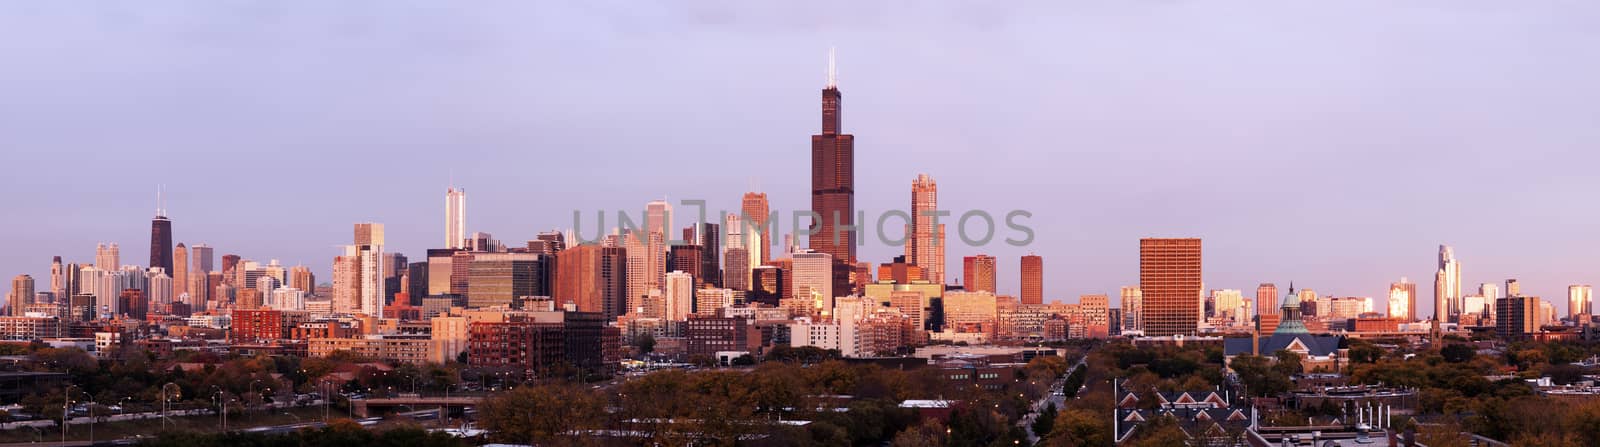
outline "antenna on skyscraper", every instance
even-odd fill
[[[827,80],[826,89],[832,89],[836,88],[836,47],[830,46],[828,57]]]

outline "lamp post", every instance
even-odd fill
[[[167,428],[169,416],[169,401],[175,395],[167,393],[168,388],[178,386],[174,383],[170,382],[162,386],[162,412],[161,416],[164,430]],[[181,387],[179,387],[177,394],[181,397]]]
[[[64,390],[63,417],[61,423],[62,429],[61,442],[65,444],[69,424],[70,414],[69,412],[71,400],[71,389],[78,386],[69,384]]]
[[[255,388],[254,390],[255,385],[263,383],[261,382],[263,381],[258,379],[253,381],[249,384],[248,388],[251,394],[255,394],[258,398],[258,401],[261,400],[261,395],[256,393]],[[247,396],[241,396],[241,400],[245,406],[244,410],[247,415],[253,418],[253,416],[250,411],[250,406],[248,402],[242,399]]]
[[[87,403],[87,407],[90,419],[89,440],[90,445],[93,445],[95,436],[94,429],[97,417],[95,408],[99,404],[91,400]]]

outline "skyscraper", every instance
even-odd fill
[[[149,256],[149,267],[160,267],[166,272],[173,272],[173,258],[172,223],[165,215],[165,209],[158,206],[155,216],[152,220]]]
[[[666,275],[664,299],[665,299],[663,318],[672,321],[684,321],[693,311],[694,289],[694,279],[689,273],[674,271]]]
[[[189,248],[193,266],[190,271],[197,277],[202,277],[206,274],[214,270],[214,249],[204,244],[197,244]]]
[[[1202,244],[1199,238],[1146,238],[1140,240],[1140,288],[1143,304],[1143,317],[1146,334],[1152,336],[1195,335],[1201,310],[1200,299],[1202,295]]]
[[[997,267],[995,258],[985,254],[965,257],[963,261],[963,283],[966,291],[973,292],[985,292],[996,293],[996,285]]]
[[[1571,285],[1569,288],[1569,303],[1568,316],[1571,321],[1585,323],[1588,321],[1579,321],[1581,316],[1592,314],[1592,286],[1588,285]]]
[[[664,201],[653,201],[647,204],[645,223],[647,237],[645,241],[647,252],[647,283],[648,289],[659,289],[664,286],[666,272],[670,271],[667,267],[668,237],[668,232],[672,227],[672,210],[670,204]]]
[[[748,290],[751,266],[749,250],[745,246],[746,241],[743,232],[743,222],[739,214],[727,214],[723,226],[725,234],[722,240],[725,245],[722,254],[722,273],[723,287],[741,291]]]
[[[601,312],[607,320],[613,320],[627,312],[628,301],[626,294],[626,248],[617,246],[605,246],[601,248],[600,265],[601,295]]]
[[[1540,299],[1533,297],[1528,297],[1508,293],[1508,296],[1496,299],[1496,313],[1500,316],[1495,320],[1496,326],[1496,335],[1503,340],[1514,340],[1521,339],[1538,330],[1540,323],[1538,319]]]
[[[452,187],[447,188],[446,201],[446,223],[445,227],[446,237],[444,248],[455,249],[465,248],[466,234],[466,193],[463,189]]]
[[[1447,245],[1440,245],[1438,257],[1438,269],[1436,273],[1435,288],[1435,320],[1441,322],[1456,322],[1462,312],[1461,305],[1461,285],[1460,280],[1461,274],[1459,261],[1455,259],[1452,248]]]
[[[116,271],[121,269],[118,244],[113,243],[107,244],[97,244],[95,263],[95,267],[100,270],[106,272]]]
[[[1042,304],[1043,276],[1043,262],[1040,256],[1030,254],[1022,257],[1020,263],[1021,283],[1020,304]]]
[[[606,311],[605,297],[602,292],[602,288],[605,283],[601,276],[603,270],[600,245],[586,244],[571,248],[555,255],[555,293],[549,296],[554,296],[556,305],[568,303],[576,304],[579,312],[601,312]]]
[[[534,253],[477,253],[467,262],[466,297],[468,307],[515,306],[520,298],[528,296],[551,296],[560,300],[557,307],[568,302],[580,303],[594,297],[596,283],[590,283],[588,287],[580,287],[578,277],[593,271],[593,263],[586,272],[579,256],[570,256],[572,279],[571,294],[552,293],[543,281],[545,273],[556,260],[547,256]],[[578,298],[579,293],[592,293],[586,298]]]
[[[1120,300],[1123,320],[1122,325],[1124,331],[1144,331],[1143,312],[1143,305],[1142,292],[1138,287],[1124,286],[1120,290]]]
[[[703,268],[704,249],[699,245],[693,244],[676,244],[670,247],[666,270],[687,273],[693,277],[695,291],[703,288],[707,283],[705,277],[707,276]]]
[[[67,266],[63,265],[62,260],[60,256],[55,256],[52,261],[51,274],[51,293],[58,302],[65,302],[69,296],[68,291],[68,279]]]
[[[720,264],[721,244],[721,226],[717,223],[704,222],[699,224],[698,241],[695,241],[702,247],[701,272],[705,277],[702,283],[719,288],[723,287],[722,269]]]
[[[921,267],[929,281],[938,284],[945,284],[945,255],[944,224],[934,224],[938,217],[934,214],[937,210],[937,182],[928,174],[920,174],[912,183],[911,196],[911,220],[906,229],[905,260],[911,264]]]
[[[831,315],[834,295],[833,284],[833,257],[825,253],[806,250],[792,255],[792,297],[784,297],[811,301],[812,308]]]
[[[189,292],[189,277],[188,275],[189,267],[188,251],[184,243],[178,243],[173,250],[173,255],[172,259],[173,267],[171,274],[173,284],[172,289],[172,293],[174,297],[178,297]]]
[[[302,265],[297,265],[289,268],[289,286],[304,292],[309,293],[315,290],[316,286],[314,275],[310,268]],[[417,290],[410,293],[419,295],[426,294],[426,290]],[[420,296],[412,298],[414,299]]]
[[[1416,284],[1409,282],[1407,278],[1402,277],[1398,283],[1391,283],[1389,290],[1388,309],[1388,317],[1394,319],[1401,319],[1409,322],[1415,320],[1417,316],[1416,305]]]
[[[11,286],[11,291],[6,301],[6,305],[8,310],[8,314],[12,316],[22,316],[28,305],[32,304],[35,294],[35,283],[33,278],[29,275],[24,274],[14,277]]]
[[[223,273],[223,278],[225,282],[230,282],[234,281],[235,272],[241,260],[240,256],[236,254],[226,254],[221,257],[221,268],[220,272]]]
[[[856,243],[854,196],[854,143],[853,135],[841,133],[841,107],[842,97],[837,87],[834,54],[830,51],[827,83],[822,91],[822,133],[812,136],[812,210],[816,215],[809,241],[810,248],[852,265],[856,264]]]
[[[361,291],[360,260],[356,254],[353,246],[345,246],[344,255],[336,256],[333,262],[332,271],[333,289],[331,298],[331,306],[334,312],[341,313],[353,313],[359,309],[359,299]]]
[[[354,250],[358,263],[359,293],[360,312],[372,316],[381,316],[385,301],[384,287],[386,271],[383,266],[384,226],[379,223],[359,223],[354,225]]]
[[[1274,283],[1263,283],[1258,286],[1256,295],[1257,314],[1274,314],[1278,311],[1277,307],[1277,289]]]
[[[766,193],[748,192],[743,195],[741,203],[741,216],[744,226],[740,230],[745,239],[743,246],[747,251],[749,260],[748,268],[753,269],[772,259],[771,247],[773,243],[773,228],[769,225],[770,211]]]

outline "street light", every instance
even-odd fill
[[[69,410],[71,401],[71,389],[78,386],[74,384],[69,384],[64,390],[63,417],[61,423],[62,429],[61,442],[65,444],[69,424],[70,416]]]
[[[162,408],[162,414],[163,430],[167,428],[169,416],[169,401],[174,397],[181,398],[181,387],[177,390],[176,396],[167,392],[168,388],[179,386],[174,383],[170,382],[163,385],[162,390],[161,389],[163,407]]]

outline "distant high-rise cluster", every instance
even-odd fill
[[[1249,288],[1206,287],[1200,238],[1145,238],[1138,240],[1138,283],[1120,287],[1116,294],[1083,293],[1072,303],[1046,299],[1044,260],[1039,254],[978,253],[1009,249],[998,244],[961,254],[960,277],[947,271],[947,231],[935,176],[923,172],[910,179],[910,203],[898,202],[890,215],[905,214],[904,241],[892,260],[860,260],[858,250],[874,221],[856,214],[855,139],[842,126],[842,97],[830,53],[827,81],[821,91],[821,129],[810,137],[810,225],[784,219],[754,182],[738,195],[738,212],[676,218],[674,204],[664,199],[633,202],[612,227],[590,235],[575,228],[538,229],[534,238],[501,238],[468,227],[466,191],[451,181],[445,192],[443,242],[408,256],[389,246],[384,223],[354,223],[350,240],[307,265],[228,252],[220,256],[207,244],[177,242],[161,195],[150,228],[149,265],[123,265],[118,243],[98,243],[92,265],[52,260],[47,291],[28,274],[13,276],[0,321],[18,339],[77,336],[114,327],[141,328],[126,334],[186,334],[323,357],[342,351],[380,361],[412,363],[457,361],[532,378],[559,368],[615,369],[622,345],[648,346],[657,354],[724,363],[745,353],[758,356],[779,344],[818,348],[849,357],[899,356],[928,344],[964,345],[995,341],[1026,346],[1075,338],[1130,336],[1220,338],[1229,357],[1244,351],[1241,344],[1292,340],[1308,351],[1332,348],[1302,335],[1343,332],[1415,337],[1428,331],[1485,334],[1491,330],[1508,339],[1561,336],[1552,302],[1524,294],[1516,278],[1463,292],[1461,264],[1450,245],[1438,247],[1432,319],[1418,311],[1417,286],[1407,278],[1351,296],[1284,283],[1259,283],[1251,300]],[[1570,285],[1566,321],[1575,327],[1592,323],[1592,287]],[[1002,290],[999,258],[1017,258],[1017,290]],[[312,270],[331,266],[321,285]],[[43,335],[15,332],[39,326]],[[395,227],[397,240],[411,228]],[[694,213],[692,200],[679,206]]]

